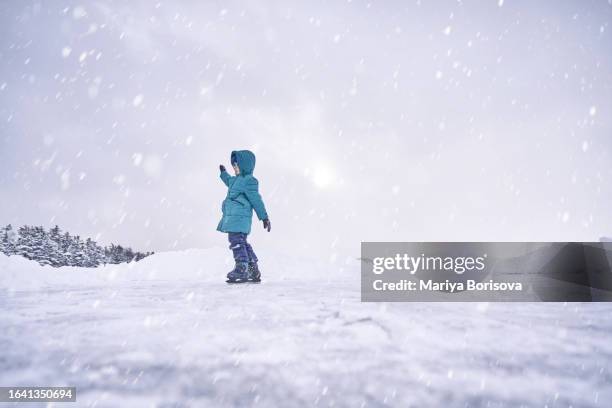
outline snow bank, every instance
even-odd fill
[[[32,290],[44,288],[75,286],[107,285],[129,281],[167,280],[174,281],[182,279],[211,279],[215,277],[213,272],[217,272],[216,277],[222,276],[218,272],[227,269],[228,257],[227,250],[222,253],[221,248],[205,249],[156,253],[138,262],[101,266],[97,268],[66,267],[54,268],[50,266],[42,266],[36,262],[19,256],[12,256],[0,255],[0,287],[11,291],[22,290]]]
[[[11,291],[34,290],[45,288],[76,287],[121,284],[125,282],[151,281],[160,280],[169,284],[192,280],[200,282],[213,281],[223,281],[227,272],[233,268],[234,262],[229,249],[221,247],[162,252],[156,253],[137,262],[102,266],[95,268],[67,267],[54,268],[48,265],[44,266],[20,256],[7,256],[0,253],[0,288]],[[272,276],[277,280],[291,279],[298,276],[302,279],[328,280],[332,277],[329,271],[330,262],[274,255],[269,257],[261,256],[260,267],[266,276]],[[341,273],[350,269],[355,277],[359,267],[358,260],[348,257],[341,266],[335,265],[335,273]]]

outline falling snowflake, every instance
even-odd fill
[[[78,6],[73,9],[73,13],[72,14],[73,18],[77,20],[82,18],[86,16],[87,14],[86,10],[81,6]]]
[[[65,170],[61,175],[60,178],[61,182],[61,186],[62,190],[68,190],[70,187],[70,174],[69,170]]]
[[[99,91],[99,89],[97,85],[93,85],[88,88],[88,95],[91,99],[95,99],[98,95]]]
[[[567,223],[569,221],[570,217],[570,215],[568,211],[564,211],[566,212],[563,212],[561,219],[563,223]]]
[[[122,174],[118,174],[113,177],[113,183],[118,185],[122,185],[124,184],[126,180],[126,176]]]
[[[143,155],[140,153],[135,153],[132,155],[133,165],[137,167],[140,166],[141,163],[143,159]]]
[[[144,96],[141,94],[134,96],[133,102],[132,102],[134,107],[138,107],[143,102]]]

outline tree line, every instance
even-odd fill
[[[90,238],[83,239],[78,235],[72,235],[68,232],[63,232],[57,225],[48,231],[41,226],[32,226],[24,225],[15,230],[10,223],[0,230],[0,251],[8,256],[19,255],[31,260],[35,260],[42,265],[49,265],[53,267],[69,266],[92,267],[108,264],[117,264],[126,262],[137,261],[155,252],[135,252],[131,248],[113,244],[109,246],[100,246]]]

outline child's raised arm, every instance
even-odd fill
[[[231,179],[232,178],[226,170],[224,166],[220,164],[219,168],[221,173],[220,172],[220,177],[224,184],[229,187],[229,182]]]

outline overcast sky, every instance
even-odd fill
[[[609,1],[352,1],[327,2],[71,1],[36,2],[17,0],[0,2],[0,224],[55,226],[106,244],[117,241],[143,251],[226,245],[226,236],[215,231],[226,190],[218,177],[218,164],[228,165],[231,149],[252,149],[257,155],[255,174],[273,224],[269,235],[255,217],[252,238],[255,248],[327,256],[358,252],[360,240],[398,241],[489,240],[546,241],[595,240],[612,232],[612,6]]]

